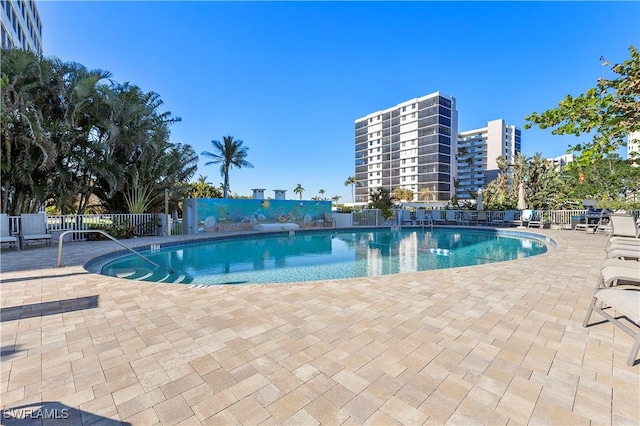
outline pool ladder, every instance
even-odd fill
[[[95,233],[100,234],[104,236],[118,244],[122,247],[151,264],[158,268],[162,267],[146,257],[129,247],[123,244],[109,234],[101,230],[69,230],[61,233],[59,237],[58,250],[58,257],[57,266],[60,267],[62,266],[62,257],[63,237],[68,234],[73,233],[79,233],[83,234],[88,233]],[[160,248],[160,244],[152,244],[152,251],[155,247],[156,250]],[[169,266],[166,266],[168,272],[173,273],[173,269]]]

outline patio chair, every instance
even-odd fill
[[[426,222],[426,210],[424,209],[418,209],[416,212],[416,221],[418,225],[424,225]]]
[[[335,225],[335,218],[332,217],[331,213],[324,213],[323,216],[323,227],[334,227]]]
[[[487,211],[481,210],[477,212],[477,215],[476,224],[481,225],[488,225],[489,223],[489,216]]]
[[[513,224],[514,220],[515,211],[513,210],[506,210],[502,218],[500,218],[497,216],[491,219],[491,223],[492,225],[503,226],[507,226]]]
[[[15,236],[11,235],[10,228],[9,220],[7,214],[0,214],[0,232],[1,230],[0,239],[0,245],[8,244],[10,248],[12,246],[17,249],[18,247],[18,240]]]
[[[534,213],[534,210],[526,209],[522,211],[520,217],[520,224],[519,226],[523,227],[527,226],[528,227],[529,222],[532,218]]]
[[[609,219],[611,227],[611,231],[606,245],[607,247],[611,244],[617,241],[638,240],[640,239],[640,229],[637,227],[635,219],[631,215],[614,213],[609,215]]]
[[[616,244],[607,248],[606,257],[608,259],[615,259],[615,258],[640,260],[640,244],[634,245],[630,245],[626,244],[622,245]]]
[[[412,224],[412,218],[411,211],[404,209],[400,210],[399,211],[400,217],[399,221],[399,225]]]
[[[46,244],[51,245],[51,240],[52,236],[47,231],[46,216],[43,214],[22,214],[21,217],[20,235],[21,243],[23,246],[30,242],[43,242]]]
[[[445,221],[447,225],[451,223],[454,224],[458,224],[459,222],[458,215],[458,211],[454,210],[445,210]]]
[[[628,366],[633,366],[640,346],[640,286],[640,269],[633,269],[608,266],[602,269],[600,279],[583,322],[583,326],[587,327],[593,311],[597,312],[610,322],[628,334],[635,340],[627,360]],[[629,286],[616,285],[621,282],[633,285]],[[612,309],[617,314],[609,314]]]
[[[532,209],[532,214],[528,222],[527,227],[530,228],[533,226],[536,227],[541,228],[543,227],[543,223],[541,215],[537,211],[533,210]]]
[[[432,211],[431,209],[431,217],[434,224],[446,224],[446,221],[442,216],[441,210],[437,209],[433,209]]]

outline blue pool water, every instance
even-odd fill
[[[403,229],[399,231],[377,230],[341,231],[314,233],[297,232],[293,235],[262,235],[181,245],[142,253],[155,262],[171,268],[154,268],[138,257],[131,255],[121,257],[104,265],[101,274],[141,280],[188,283],[205,285],[228,284],[295,282],[371,276],[484,264],[533,256],[548,251],[545,242],[531,234],[523,234],[461,229],[435,229],[431,232],[418,229]]]

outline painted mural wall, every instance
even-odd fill
[[[293,200],[227,199],[185,199],[184,204],[184,216],[187,233],[193,234],[234,230],[252,229],[256,224],[276,224],[293,223],[305,228],[322,226],[324,215],[331,212],[331,201]]]

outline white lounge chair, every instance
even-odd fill
[[[635,268],[608,266],[602,269],[599,281],[582,325],[587,328],[593,310],[597,312],[610,322],[631,336],[635,340],[627,361],[628,366],[633,366],[640,346],[640,262],[639,267]],[[621,286],[616,284],[631,284],[631,286]],[[616,311],[616,315],[609,314],[611,310]],[[619,316],[624,316],[626,320]]]
[[[445,210],[445,220],[447,225],[450,224],[457,224],[459,223],[458,216],[458,211],[454,210]]]
[[[434,224],[438,224],[441,223],[445,225],[446,221],[442,216],[441,210],[437,209],[433,209],[432,211],[431,209],[431,217]]]
[[[607,260],[599,278],[594,295],[582,326],[587,327],[591,314],[594,310],[611,322],[635,338],[635,342],[626,364],[632,366],[640,346],[640,262]],[[617,317],[610,315],[607,311],[612,309],[626,317],[633,325],[625,324]]]
[[[8,215],[6,214],[0,214],[0,245],[8,244],[10,248],[12,245],[14,248],[18,248],[18,240],[16,236],[11,235],[10,231]]]
[[[489,215],[487,211],[481,210],[477,213],[476,223],[479,225],[488,225],[489,223]]]
[[[540,215],[534,210],[523,210],[521,214],[520,221],[520,226],[525,226],[529,228],[533,226],[540,228],[542,228],[543,224]]]
[[[500,217],[496,215],[495,217],[491,218],[491,224],[494,225],[503,226],[507,226],[513,224],[514,220],[515,211],[513,210],[506,210],[503,215],[501,219]]]
[[[411,211],[410,211],[406,209],[401,209],[403,210],[399,210],[399,225],[404,225],[406,224],[411,225],[412,223],[412,218]]]
[[[637,228],[636,221],[632,215],[614,213],[609,215],[611,230],[607,243],[607,247],[611,244],[617,241],[640,240],[640,229]]]
[[[46,216],[43,214],[22,214],[21,217],[20,233],[21,243],[23,246],[30,242],[43,242],[50,245],[52,236],[47,231]]]

